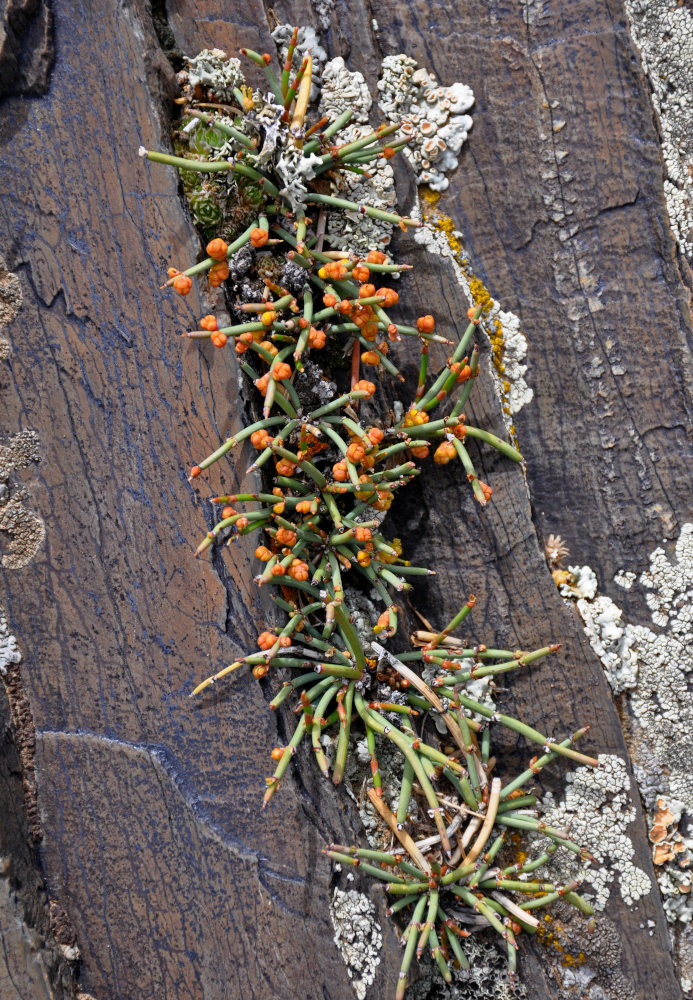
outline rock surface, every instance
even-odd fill
[[[0,598],[22,654],[21,681],[33,723],[34,777],[42,834],[40,859],[9,826],[29,793],[22,779],[5,782],[0,827],[17,879],[32,887],[24,918],[58,954],[62,939],[46,916],[51,898],[67,914],[81,957],[79,988],[99,1000],[225,1000],[229,998],[345,1000],[353,996],[328,914],[333,874],[319,851],[326,841],[358,838],[358,815],[309,765],[296,770],[266,814],[258,809],[269,747],[282,740],[282,719],[270,715],[258,683],[243,675],[196,704],[187,699],[193,683],[251,645],[265,614],[251,580],[251,549],[237,550],[234,560],[192,561],[192,543],[208,526],[209,510],[180,472],[243,421],[249,405],[230,353],[180,342],[175,335],[201,313],[193,296],[174,300],[158,288],[167,265],[191,261],[199,248],[171,173],[142,165],[136,148],[165,146],[172,71],[154,34],[150,4],[54,0],[56,64],[43,97],[7,96],[0,125],[2,252],[21,282],[24,306],[4,333],[11,349],[0,365],[3,443],[23,429],[38,433],[40,457],[15,484],[45,525],[46,539],[30,565],[2,570]],[[692,517],[690,299],[667,220],[660,151],[646,83],[619,0],[472,2],[455,11],[419,2],[371,8],[360,1],[323,3],[317,14],[302,2],[272,5],[280,21],[319,22],[329,56],[340,55],[374,87],[381,56],[406,51],[439,78],[465,81],[475,90],[474,126],[448,189],[435,207],[459,229],[470,265],[494,298],[519,318],[529,342],[525,380],[535,396],[514,419],[528,474],[482,451],[477,462],[494,488],[494,502],[481,512],[456,472],[424,476],[394,520],[413,561],[437,566],[433,585],[416,592],[416,608],[441,625],[470,591],[478,597],[470,634],[528,648],[550,639],[564,643],[559,659],[514,680],[502,703],[557,736],[591,721],[590,749],[625,759],[624,735],[599,661],[556,590],[541,550],[548,533],[561,534],[573,562],[591,565],[608,596],[615,573],[646,566],[649,552]],[[589,995],[597,984],[606,996],[681,997],[661,904],[654,888],[631,906],[613,891],[596,935],[606,943],[592,962],[600,981],[571,979],[542,946],[523,948],[521,970],[536,999]],[[204,47],[272,49],[266,10],[255,0],[235,9],[220,0],[169,0],[169,45],[191,53]],[[461,296],[451,268],[403,237],[398,251],[416,263],[402,297],[411,311],[458,312]],[[363,885],[375,904],[384,944],[369,997],[387,996],[401,957],[380,894]],[[503,434],[503,407],[487,377],[474,393],[473,422]],[[653,878],[644,818],[636,795],[632,825],[633,864]],[[240,488],[243,461],[219,469],[210,487],[229,493]],[[641,593],[617,593],[629,621],[650,621]],[[36,996],[31,969],[13,955],[18,996]],[[497,734],[499,748],[526,764],[529,750]],[[55,997],[69,979],[56,961],[49,976]],[[411,205],[415,191],[401,172],[400,201]]]

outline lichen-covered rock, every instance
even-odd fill
[[[382,947],[382,935],[380,926],[375,918],[375,907],[367,895],[354,889],[344,891],[335,887],[330,903],[330,912],[335,932],[334,941],[344,960],[357,1000],[365,1000],[368,988],[374,982],[376,969],[380,961],[379,953]]]
[[[445,175],[457,167],[459,153],[472,125],[472,118],[465,113],[474,104],[474,96],[470,87],[458,82],[446,87],[439,86],[434,76],[423,67],[417,69],[417,61],[403,54],[386,56],[382,64],[381,77],[378,82],[379,106],[390,122],[401,122],[403,133],[411,139],[405,150],[405,155],[414,168],[419,183],[426,184],[436,191],[444,191],[449,185],[449,180]]]

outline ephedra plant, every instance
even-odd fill
[[[194,480],[248,438],[258,454],[251,466],[265,484],[259,492],[214,497],[219,520],[197,547],[197,553],[252,533],[257,539],[257,586],[269,588],[286,621],[261,632],[253,649],[198,684],[194,696],[244,666],[272,686],[271,710],[289,704],[297,719],[289,743],[271,750],[274,772],[267,778],[263,807],[274,797],[301,743],[307,742],[323,775],[339,785],[345,778],[356,739],[365,737],[372,773],[368,795],[381,823],[378,839],[369,846],[327,845],[329,857],[383,882],[401,930],[403,957],[395,996],[403,997],[413,958],[429,950],[444,979],[467,964],[464,941],[469,927],[490,926],[504,939],[510,976],[515,977],[518,935],[537,930],[535,911],[560,898],[591,914],[576,885],[541,879],[541,871],[559,848],[589,858],[567,833],[542,823],[530,785],[536,773],[560,756],[596,767],[598,762],[573,748],[585,728],[560,743],[470,694],[469,683],[507,674],[555,652],[555,644],[529,652],[465,645],[453,634],[474,607],[473,596],[441,632],[418,632],[414,650],[393,654],[383,644],[399,630],[404,592],[435,569],[410,565],[405,540],[390,539],[380,526],[400,490],[434,464],[457,463],[481,506],[488,504],[493,490],[479,479],[466,443],[472,438],[517,463],[522,457],[511,444],[465,420],[465,408],[479,371],[480,308],[459,309],[466,320],[456,344],[439,334],[431,313],[404,322],[393,282],[410,269],[375,246],[367,253],[331,248],[327,235],[333,213],[387,222],[406,230],[421,222],[341,197],[343,177],[363,175],[407,145],[394,123],[349,138],[351,110],[313,122],[307,120],[312,71],[311,55],[294,59],[298,32],[294,29],[279,76],[270,68],[270,56],[241,50],[266,75],[267,95],[247,88],[237,62],[214,52],[227,91],[222,96],[198,84],[187,91],[174,155],[140,149],[141,156],[178,169],[194,216],[207,243],[205,258],[182,271],[171,268],[166,284],[185,296],[198,276],[225,288],[234,323],[221,327],[215,314],[205,315],[186,338],[209,338],[218,349],[232,349],[261,400],[257,420],[199,460],[190,473]],[[384,379],[405,392],[394,354],[405,337],[420,347],[419,380],[398,407],[366,420],[362,413]],[[538,748],[527,769],[505,784],[494,774],[490,743],[491,721],[517,732]],[[399,796],[391,809],[378,759],[386,745],[399,761]],[[366,631],[351,602],[358,591],[381,607]],[[427,743],[422,737],[426,716],[433,716],[444,735]],[[511,833],[535,844],[534,853],[512,854]],[[440,345],[445,360],[429,371],[431,345]]]

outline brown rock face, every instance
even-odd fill
[[[237,549],[234,562],[192,560],[192,544],[208,528],[209,510],[180,472],[243,424],[250,405],[231,354],[179,341],[202,313],[194,291],[183,301],[159,290],[167,266],[192,262],[200,249],[172,173],[142,165],[136,149],[166,147],[172,72],[154,32],[149,3],[54,1],[56,61],[49,79],[50,6],[27,1],[3,6],[0,54],[3,254],[23,285],[24,306],[3,333],[11,347],[0,359],[0,446],[25,428],[37,432],[41,460],[21,486],[47,533],[29,564],[1,571],[0,599],[22,650],[20,718],[6,707],[5,745],[20,750],[3,782],[0,834],[28,894],[24,918],[55,951],[70,947],[63,913],[81,952],[79,988],[99,1000],[351,999],[353,990],[333,940],[329,903],[335,876],[320,851],[326,842],[354,843],[361,825],[352,804],[320,779],[306,751],[267,812],[258,810],[272,745],[285,743],[284,719],[269,714],[260,684],[240,674],[215,694],[190,702],[192,684],[252,646],[269,615],[252,584],[252,548]],[[519,316],[530,343],[527,379],[535,398],[514,419],[528,474],[488,453],[474,452],[481,478],[494,487],[493,502],[482,512],[457,473],[443,467],[414,486],[392,521],[414,563],[435,566],[438,576],[416,591],[416,608],[440,627],[470,592],[478,598],[470,629],[476,639],[530,648],[554,640],[564,643],[558,661],[512,680],[501,704],[553,736],[592,723],[589,750],[626,756],[622,729],[599,662],[585,640],[580,621],[561,601],[541,550],[554,533],[576,562],[592,565],[606,594],[618,569],[645,566],[653,545],[675,537],[691,510],[690,300],[666,219],[660,152],[646,85],[619,0],[435,5],[418,2],[380,8],[339,0],[321,9],[324,44],[374,84],[381,55],[406,50],[443,80],[463,80],[475,89],[474,128],[440,208],[461,232],[475,274],[500,302]],[[614,888],[601,927],[602,952],[590,958],[605,994],[676,1000],[682,995],[655,886],[631,908]],[[216,0],[168,2],[169,49],[272,49],[266,10],[255,0],[239,7]],[[417,266],[402,282],[412,315],[459,307],[460,290],[450,270],[403,237],[397,251]],[[535,1000],[569,996],[550,949],[524,943],[520,968]],[[390,996],[401,957],[381,894],[364,882],[354,883],[372,896],[385,939],[371,997]],[[488,380],[479,384],[469,422],[503,434],[502,405]],[[629,828],[636,866],[653,873],[644,817],[637,802],[637,819]],[[251,485],[242,460],[218,469],[210,488],[229,493]],[[497,734],[497,750],[509,768],[534,752]],[[617,595],[630,620],[646,620],[645,599],[635,590]],[[279,20],[315,21],[303,1],[273,6]],[[69,995],[69,977],[57,960],[47,975],[55,996]],[[401,204],[409,208],[414,189],[402,173]],[[41,857],[30,847],[41,820]]]

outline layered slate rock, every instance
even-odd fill
[[[251,402],[230,353],[180,342],[176,336],[202,313],[194,295],[174,300],[159,289],[166,266],[193,260],[199,248],[172,172],[142,167],[137,147],[165,148],[172,74],[153,29],[149,4],[54,2],[57,62],[44,96],[6,98],[1,126],[3,253],[23,284],[24,307],[5,335],[13,351],[0,365],[3,435],[37,431],[41,461],[23,484],[46,527],[46,541],[31,565],[4,572],[0,597],[23,653],[22,681],[35,729],[35,778],[42,831],[41,876],[72,924],[82,957],[80,986],[97,998],[352,997],[352,988],[333,939],[329,902],[334,876],[319,851],[326,841],[355,842],[360,824],[352,803],[318,778],[308,754],[264,815],[258,808],[270,747],[283,739],[282,720],[268,714],[262,689],[248,675],[193,705],[187,697],[194,682],[251,646],[270,609],[260,606],[252,582],[252,547],[236,549],[234,560],[193,561],[190,552],[210,516],[181,471],[244,421]],[[617,569],[646,565],[649,552],[690,516],[690,313],[665,212],[659,151],[645,82],[619,2],[467,4],[454,12],[420,3],[378,8],[338,3],[321,14],[329,55],[340,54],[374,86],[381,55],[407,51],[443,80],[463,79],[475,90],[474,127],[449,189],[437,205],[462,233],[472,266],[491,294],[520,317],[530,344],[526,379],[535,396],[514,419],[528,474],[484,452],[474,456],[495,497],[482,512],[456,472],[424,476],[393,520],[413,562],[436,566],[434,583],[415,592],[415,607],[441,625],[470,591],[478,598],[469,634],[529,648],[551,638],[564,644],[559,660],[515,678],[501,703],[556,736],[591,722],[590,749],[624,758],[624,736],[599,662],[556,591],[541,550],[546,535],[560,532],[576,562],[591,564],[607,594]],[[630,908],[614,887],[601,926],[602,951],[588,957],[606,991],[674,1000],[681,994],[655,888]],[[255,1],[235,10],[216,0],[169,2],[170,47],[272,50],[266,11]],[[451,270],[404,237],[397,249],[417,266],[403,282],[411,313],[460,310],[460,293]],[[387,996],[401,959],[380,892],[372,892],[385,939],[372,996]],[[535,998],[556,997],[558,975],[544,948],[524,948],[522,969]],[[502,404],[487,378],[476,390],[472,422],[503,434]],[[628,828],[637,866],[652,876],[644,822],[636,796],[636,819]],[[245,456],[215,471],[211,488],[231,492],[241,487]],[[303,3],[272,5],[280,20],[315,21]],[[498,732],[503,767],[531,755]],[[617,595],[633,621],[647,613],[636,590]],[[7,782],[5,797],[21,807],[21,782]],[[401,204],[411,205],[415,191],[401,173]]]

